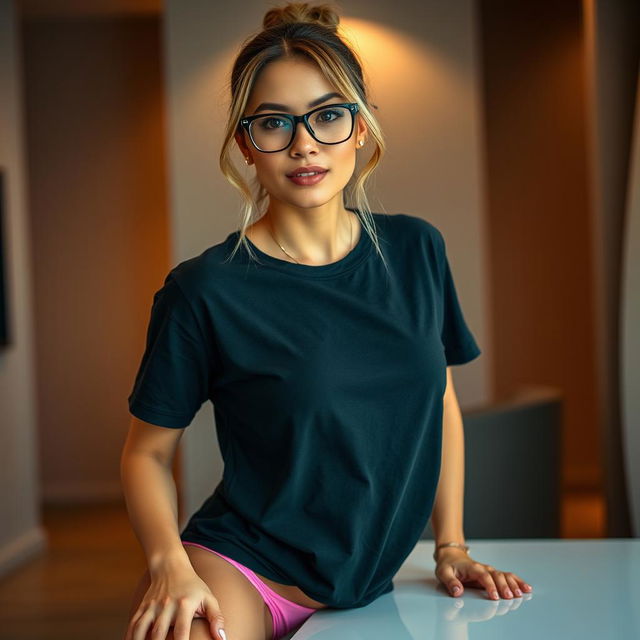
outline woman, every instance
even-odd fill
[[[266,12],[263,31],[244,46],[232,69],[230,118],[221,158],[222,171],[247,199],[241,230],[171,270],[154,299],[145,350],[128,404],[133,418],[122,458],[122,477],[130,519],[149,563],[133,597],[126,640],[141,640],[154,629],[153,638],[256,640],[279,640],[320,608],[360,608],[393,589],[392,578],[417,543],[431,515],[436,541],[436,575],[452,596],[461,596],[464,583],[484,587],[493,598],[518,596],[531,589],[522,579],[471,559],[462,532],[463,460],[462,424],[449,366],[468,362],[481,353],[459,308],[442,235],[433,225],[415,215],[370,213],[363,185],[384,152],[383,136],[371,110],[358,58],[337,33],[338,17],[331,7],[295,3]],[[200,406],[212,399],[217,434],[225,465],[223,479],[179,534],[171,464],[178,441]],[[259,190],[256,201],[228,156],[235,142],[255,171]],[[355,208],[345,207],[344,192],[355,171],[356,156],[368,139],[375,150],[354,184]],[[268,203],[260,218],[251,220],[261,201]]]

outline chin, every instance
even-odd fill
[[[304,208],[312,208],[321,206],[327,203],[336,196],[336,192],[311,188],[299,187],[292,185],[301,191],[292,194],[290,190],[280,195],[279,199],[284,202],[288,203],[293,206]]]
[[[288,201],[293,206],[304,209],[313,209],[321,207],[325,205],[330,202],[331,198],[324,198],[320,199],[316,198],[312,200],[310,199],[298,199],[294,201]]]

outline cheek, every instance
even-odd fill
[[[337,153],[335,157],[332,166],[334,167],[335,175],[340,177],[340,180],[346,184],[353,174],[356,164],[356,153],[354,149],[347,148]]]
[[[276,183],[280,178],[284,177],[285,169],[280,163],[274,162],[272,158],[264,157],[260,161],[255,163],[255,167],[257,178],[262,185],[268,185]]]

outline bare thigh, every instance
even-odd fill
[[[271,640],[273,629],[272,616],[261,595],[253,585],[239,570],[224,559],[208,551],[192,546],[184,546],[196,573],[208,586],[218,601],[221,612],[225,620],[225,632],[228,640]],[[128,625],[150,585],[150,578],[148,568],[136,586],[127,620]],[[192,622],[189,640],[212,640],[209,622],[202,618],[195,618]],[[167,635],[165,640],[174,640],[172,626]],[[145,639],[151,640],[151,628]]]

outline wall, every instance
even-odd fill
[[[494,386],[499,397],[507,395],[518,385],[535,383],[558,387],[565,393],[563,434],[563,480],[565,485],[599,487],[602,480],[597,418],[600,400],[596,391],[598,371],[595,344],[595,317],[592,206],[589,188],[589,114],[586,88],[584,31],[580,3],[513,3],[506,5],[496,0],[482,3],[481,27],[483,35],[487,196],[493,312]]]
[[[640,537],[640,469],[636,463],[640,458],[640,398],[636,390],[640,388],[640,336],[636,328],[640,325],[640,114],[640,64],[639,66],[634,122],[633,149],[630,160],[631,170],[629,174],[628,195],[626,209],[622,283],[620,372],[621,380],[620,399],[623,425],[621,439],[624,444],[623,457],[626,486],[626,491],[621,495],[628,496],[629,506],[623,504],[621,514],[629,513],[629,530],[633,536]]]
[[[388,152],[373,182],[372,208],[379,211],[409,213],[427,218],[443,231],[464,314],[484,353],[480,358],[464,367],[454,368],[454,377],[461,406],[481,403],[488,398],[487,375],[492,349],[487,336],[488,309],[480,164],[480,120],[474,3],[469,0],[452,3],[437,2],[407,3],[401,9],[382,0],[367,1],[345,0],[339,4],[346,24],[356,36],[373,92],[372,101],[380,106],[378,114],[388,140]],[[166,70],[169,126],[169,155],[174,264],[218,242],[239,225],[240,198],[219,172],[218,161],[227,104],[226,84],[233,58],[243,40],[261,27],[261,19],[270,4],[261,0],[249,0],[241,5],[194,0],[188,3],[170,0],[165,5]],[[183,520],[211,491],[223,472],[208,403],[183,437],[185,485]],[[235,164],[243,171],[242,157],[238,151]]]
[[[127,399],[142,352],[153,292],[160,287],[169,262],[168,226],[166,202],[164,107],[160,46],[160,23],[157,16],[60,17],[41,16],[24,21],[24,76],[29,168],[36,332],[37,408],[42,493],[47,502],[120,500],[119,458],[129,423]]]
[[[591,106],[590,159],[593,234],[592,245],[595,266],[593,283],[596,305],[596,327],[595,340],[598,374],[596,394],[599,401],[597,416],[604,474],[604,491],[607,502],[607,536],[622,537],[631,534],[628,488],[624,462],[624,447],[632,445],[624,439],[621,427],[621,353],[623,348],[621,326],[622,254],[626,232],[630,231],[624,216],[630,194],[632,134],[634,125],[634,107],[640,61],[640,4],[633,0],[584,0],[585,32],[587,40],[589,101]]]
[[[15,6],[11,0],[0,0],[0,86],[3,92],[0,107],[0,166],[5,170],[5,190],[3,235],[5,242],[5,272],[10,344],[0,351],[0,512],[0,577],[46,547],[46,534],[41,526],[39,512],[40,492],[37,461],[38,447],[35,401],[33,315],[31,255],[27,209],[23,107],[21,76],[22,64]]]

